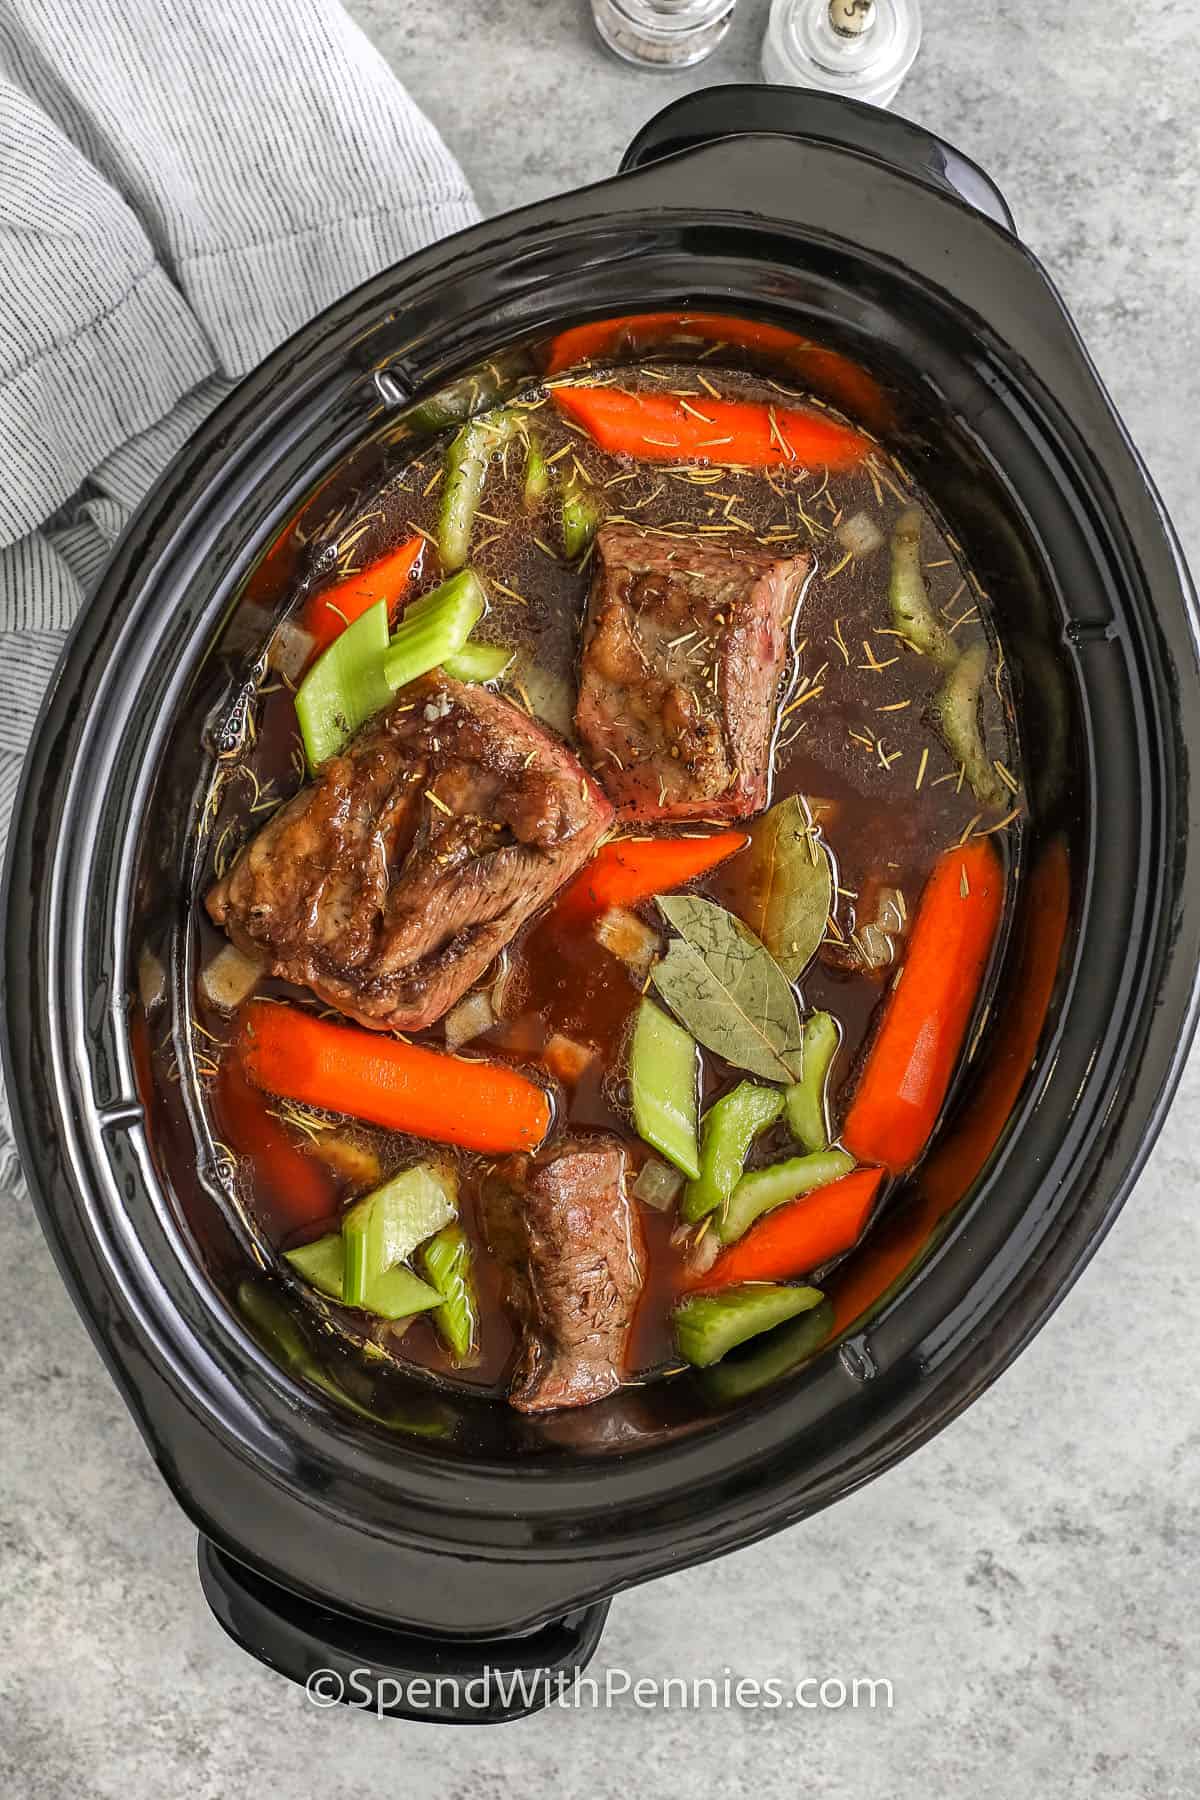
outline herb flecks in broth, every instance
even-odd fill
[[[964,967],[995,925],[1001,846],[1023,815],[1023,785],[1007,679],[980,583],[901,465],[794,386],[724,366],[721,341],[706,345],[702,366],[659,361],[565,372],[470,420],[471,395],[445,417],[446,430],[385,482],[294,533],[311,561],[296,602],[213,734],[220,765],[204,807],[202,888],[228,879],[252,838],[307,781],[293,698],[316,654],[381,599],[391,636],[458,566],[473,571],[487,604],[458,648],[459,673],[564,739],[600,787],[630,772],[620,745],[593,756],[575,726],[584,614],[611,526],[661,546],[663,568],[703,566],[702,553],[780,559],[813,553],[772,713],[765,791],[747,851],[734,831],[718,805],[679,822],[612,824],[596,857],[530,919],[439,1020],[390,1043],[513,1074],[512,1105],[554,1114],[545,1148],[516,1160],[374,1120],[349,1090],[262,1072],[264,1055],[293,1014],[350,1034],[336,1015],[316,1020],[311,994],[270,976],[232,1019],[199,984],[193,1068],[207,1096],[219,1158],[264,1256],[326,1242],[352,1208],[408,1168],[453,1168],[456,1216],[442,1245],[409,1258],[414,1311],[387,1319],[344,1306],[329,1286],[313,1299],[346,1332],[441,1377],[496,1390],[539,1346],[575,1379],[588,1360],[564,1313],[531,1305],[508,1225],[532,1206],[553,1238],[584,1199],[593,1148],[615,1145],[592,1249],[621,1242],[619,1327],[586,1398],[605,1390],[626,1337],[625,1379],[674,1369],[691,1324],[671,1326],[682,1295],[703,1280],[800,1278],[807,1246],[847,1247],[866,1223],[880,1180],[842,1129],[894,1081],[906,1040],[898,997],[929,982],[909,952],[969,911],[976,930],[961,952]],[[674,1008],[678,1028],[703,1042],[697,1118],[748,1084],[753,1120],[720,1207],[691,1218],[665,1165],[633,1129],[629,1044],[646,989]],[[731,618],[718,608],[708,623],[685,615],[650,654],[683,693],[716,694],[728,678],[715,649]],[[685,929],[712,914],[750,926],[770,967],[751,997],[713,980],[714,956]],[[424,773],[425,818],[454,833],[474,806],[479,843],[492,844],[494,796]],[[673,1076],[650,1057],[641,1072],[646,1106],[687,1109],[685,1056]],[[245,1054],[245,1018],[274,1001],[282,1018]],[[967,1023],[948,1015],[939,1040],[948,1083]],[[672,970],[688,954],[703,968],[703,1020],[695,979],[672,996]],[[198,914],[198,967],[213,965],[222,939]],[[541,1272],[581,1281],[565,1239]],[[403,827],[379,824],[381,855],[407,854]],[[444,699],[399,688],[392,705],[441,708]],[[436,765],[445,750],[436,718],[419,750]],[[727,1042],[713,1022],[723,1008],[747,1038]],[[531,778],[541,751],[534,742],[518,761]],[[783,856],[775,820],[797,825]],[[668,816],[674,803],[660,778],[654,792]],[[375,1277],[382,1283],[387,1251],[375,1244]],[[783,1319],[801,1302],[780,1300],[771,1316]],[[654,899],[687,888],[659,914]]]

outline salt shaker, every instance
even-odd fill
[[[762,68],[768,82],[814,88],[886,107],[891,102],[912,65],[920,46],[922,25],[919,0],[773,0],[762,52]]]
[[[645,67],[669,72],[693,66],[708,57],[724,39],[731,22],[736,0],[592,0],[595,24],[600,37],[611,50],[629,62]]]

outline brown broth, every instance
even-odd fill
[[[981,715],[988,750],[1019,778],[1011,703],[982,595],[958,547],[882,451],[851,473],[646,466],[602,453],[534,388],[517,401],[553,468],[572,471],[602,490],[623,519],[684,537],[702,532],[713,543],[764,540],[783,555],[811,543],[819,564],[797,616],[795,661],[775,747],[772,801],[797,793],[827,806],[822,830],[837,864],[837,924],[848,939],[857,926],[856,903],[883,885],[901,890],[910,917],[936,855],[979,825],[980,808],[927,720],[938,672],[890,632],[888,531],[905,504],[923,509],[922,556],[931,597],[960,644],[983,640],[992,655]],[[469,1049],[533,1065],[556,1031],[595,1047],[595,1060],[572,1091],[560,1090],[559,1130],[613,1131],[628,1145],[635,1168],[647,1153],[631,1129],[622,1072],[629,1022],[641,990],[624,966],[589,936],[561,930],[552,911],[528,924],[511,947],[504,1019]],[[531,517],[522,503],[523,456],[515,445],[490,471],[470,557],[493,597],[477,637],[521,652],[502,687],[520,705],[527,697],[529,662],[571,699],[589,574],[556,553],[555,494]],[[303,777],[291,690],[260,667],[249,696],[258,723],[250,742],[220,769],[204,888]],[[405,1363],[493,1390],[503,1382],[517,1340],[476,1217],[485,1160],[461,1154],[462,1223],[473,1241],[482,1320],[480,1357],[469,1369],[454,1369],[427,1317],[416,1318],[403,1333],[342,1313],[343,1329],[364,1332]],[[428,447],[353,515],[321,549],[297,602],[367,565],[418,528],[435,534],[446,435]],[[804,1003],[833,1011],[845,1033],[832,1102],[835,1124],[891,973],[849,973],[832,965],[829,944],[800,983]],[[681,1253],[671,1242],[675,1216],[640,1206],[651,1270],[637,1316],[628,1374],[636,1379],[674,1364],[668,1314],[682,1275]],[[331,1221],[292,1230],[254,1167],[219,1079],[207,1085],[214,1136],[235,1153],[239,1202],[264,1249],[278,1251],[319,1234]],[[330,1117],[297,1122],[294,1111],[267,1101],[279,1128],[308,1156],[326,1130],[374,1152],[384,1176],[415,1158],[417,1141]],[[620,382],[705,398],[695,368],[657,364],[653,374],[621,369]],[[705,364],[704,376],[726,395],[778,402],[780,389],[762,378]],[[885,540],[872,554],[849,560],[834,534],[839,523],[867,512]],[[196,1021],[223,1053],[233,1032],[196,994]],[[706,1058],[706,1102],[742,1077],[712,1056]],[[197,909],[198,967],[224,942]],[[732,864],[700,883],[699,891],[729,902]],[[328,1174],[332,1211],[364,1190]],[[788,1152],[786,1134],[775,1132],[754,1153],[759,1161]],[[274,981],[264,991],[311,1006],[312,997]],[[436,559],[430,554],[412,598],[436,584]],[[439,1043],[441,1025],[418,1036]]]

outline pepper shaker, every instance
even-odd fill
[[[621,58],[642,67],[670,72],[691,67],[708,57],[724,39],[731,22],[736,0],[592,0],[595,25],[604,44]]]

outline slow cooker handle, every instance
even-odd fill
[[[325,1708],[342,1703],[375,1714],[439,1723],[496,1723],[532,1714],[569,1689],[595,1652],[609,1608],[608,1600],[579,1608],[530,1633],[489,1640],[444,1639],[400,1631],[324,1608],[262,1577],[228,1556],[202,1534],[197,1544],[201,1589],[218,1622],[235,1642],[256,1659],[305,1688],[313,1705]]]
[[[896,115],[870,105],[811,90],[747,84],[727,84],[685,95],[654,116],[638,133],[623,157],[619,172],[626,173],[668,156],[721,138],[752,133],[780,134],[849,148],[906,173],[933,188],[966,202],[1016,236],[1014,220],[1001,191],[978,165],[933,134]]]

